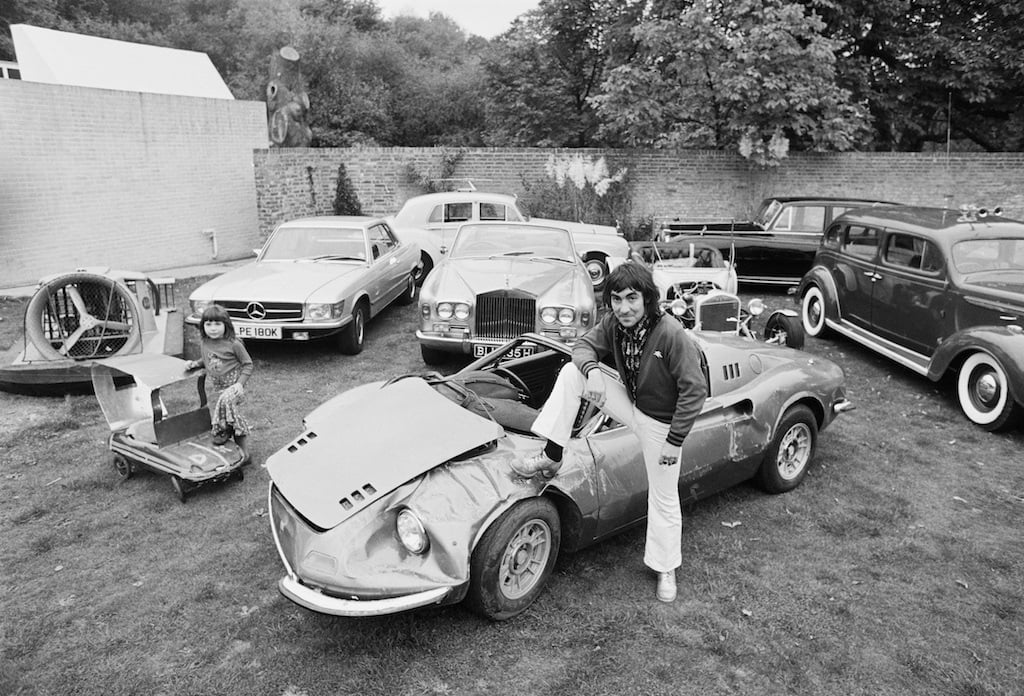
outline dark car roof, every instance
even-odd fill
[[[885,206],[851,210],[836,218],[836,221],[854,222],[888,229],[897,228],[904,231],[950,242],[973,237],[1024,237],[1024,222],[998,216],[969,215],[959,210],[939,208],[900,206]]]
[[[774,196],[763,199],[762,203],[773,200],[783,203],[800,202],[848,203],[858,203],[875,204],[891,206],[902,205],[896,202],[869,198],[855,198],[822,196]]]

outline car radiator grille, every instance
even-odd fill
[[[710,297],[701,302],[697,308],[700,328],[705,331],[734,332],[738,331],[739,299],[732,296]]]
[[[240,319],[248,321],[265,321],[269,322],[282,321],[301,321],[303,317],[303,305],[299,303],[275,302],[228,301],[214,300],[225,308],[233,319]],[[265,315],[260,318],[258,313],[261,307]]]
[[[476,296],[475,329],[475,337],[505,340],[514,338],[525,332],[536,331],[536,302],[534,297],[515,291],[502,290]]]

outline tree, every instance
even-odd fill
[[[871,147],[886,150],[920,150],[929,143],[945,143],[948,138],[969,142],[988,151],[1024,149],[1024,18],[1024,5],[993,0],[966,0],[939,2],[895,0],[855,0],[820,5],[827,32],[838,40],[838,81],[857,98],[867,104],[875,124]],[[807,0],[808,4],[819,5],[816,0]]]
[[[333,204],[333,211],[335,215],[363,215],[360,202],[349,177],[344,163],[340,163],[338,170],[338,178],[336,186],[336,192]]]
[[[594,101],[608,137],[632,146],[733,148],[758,163],[775,163],[791,149],[850,150],[867,138],[867,113],[835,80],[835,43],[823,35],[824,23],[801,5],[777,0],[709,0],[676,7],[671,2],[657,14],[651,14],[633,30],[636,48],[626,61],[610,71]]]
[[[598,117],[590,100],[603,78],[609,41],[616,35],[616,29],[626,25],[628,17],[638,15],[640,2],[625,3],[620,0],[542,0],[537,10],[524,14],[514,22],[512,28],[494,41],[483,62],[487,77],[486,119],[489,145],[510,145],[587,147],[601,144]]]

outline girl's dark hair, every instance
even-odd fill
[[[212,304],[205,308],[200,318],[199,329],[200,333],[203,338],[208,338],[205,331],[205,322],[210,321],[223,323],[225,327],[224,337],[228,339],[234,339],[236,334],[231,318],[227,311],[223,306],[216,304]]]
[[[611,292],[620,293],[625,290],[632,289],[639,291],[643,295],[646,314],[652,319],[656,319],[661,312],[660,307],[660,292],[653,278],[651,271],[646,265],[631,260],[623,263],[614,269],[607,277],[603,291],[603,300],[606,306],[611,307]]]

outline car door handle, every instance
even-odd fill
[[[1000,315],[1000,319],[1006,321],[1016,321],[1018,317],[1010,315]]]
[[[872,271],[865,271],[863,274],[868,277],[875,281],[880,280],[881,276]]]

